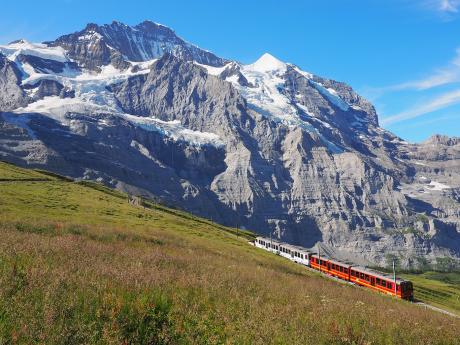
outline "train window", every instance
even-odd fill
[[[364,279],[364,273],[360,273],[360,278],[363,279]]]
[[[300,256],[301,259],[304,259],[304,257],[302,253]]]
[[[340,273],[341,272],[343,272],[343,267],[339,266]]]
[[[382,284],[380,284],[384,287],[386,287],[386,281],[382,280]]]
[[[344,268],[344,273],[348,274],[348,269],[346,268]]]
[[[389,289],[393,289],[393,284],[391,283],[387,283],[387,288]]]
[[[380,278],[376,278],[376,284],[379,285],[381,284],[381,282]]]
[[[370,281],[370,279],[369,275],[366,275],[365,278],[367,281]]]

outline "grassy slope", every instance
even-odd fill
[[[404,277],[411,280],[414,284],[415,295],[417,299],[460,315],[460,273],[453,273],[428,272],[421,274],[403,274]]]
[[[331,281],[288,261],[247,245],[246,240],[206,221],[164,208],[143,209],[130,206],[123,195],[16,168],[0,162],[0,343],[45,343],[49,344],[104,343],[158,344],[169,343],[217,344],[222,343],[255,344],[459,344],[460,320],[352,286]],[[31,179],[49,179],[45,181],[31,181]]]

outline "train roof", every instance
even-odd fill
[[[294,245],[279,241],[278,239],[272,239],[265,237],[259,236],[255,238],[257,239],[261,239],[267,242],[269,242],[280,245],[286,248],[293,250],[305,252],[310,253],[312,252],[303,247]]]
[[[364,273],[375,276],[379,278],[387,280],[391,282],[395,281],[394,280],[394,278],[392,275],[388,274],[369,268],[362,266],[352,266],[351,269]],[[396,280],[397,284],[404,282],[407,282],[407,280],[401,279],[397,277]]]

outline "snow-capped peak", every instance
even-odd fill
[[[268,53],[264,53],[258,60],[251,65],[250,65],[254,71],[261,72],[269,72],[274,71],[285,70],[286,68],[286,64]]]

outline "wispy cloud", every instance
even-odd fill
[[[424,8],[432,11],[436,11],[442,13],[450,13],[454,14],[459,12],[460,4],[460,0],[424,0],[419,3]]]
[[[439,10],[442,12],[452,13],[456,13],[459,11],[460,1],[458,0],[440,0],[439,3]]]
[[[407,82],[382,88],[383,92],[393,91],[410,90],[425,90],[440,86],[446,85],[454,83],[460,82],[460,47],[456,51],[456,56],[452,59],[448,65],[442,68],[436,70],[430,75],[423,79],[412,81]]]
[[[419,2],[420,6],[426,10],[437,13],[441,19],[448,21],[455,19],[459,13],[460,9],[460,0],[423,0]]]
[[[460,113],[455,114],[446,115],[438,116],[434,117],[436,118],[431,118],[426,120],[414,121],[415,122],[401,124],[400,126],[402,126],[405,128],[412,128],[425,127],[428,125],[438,124],[442,122],[451,121],[451,120],[460,119]]]
[[[460,89],[452,91],[443,94],[429,101],[417,106],[410,108],[395,115],[390,116],[385,118],[382,118],[380,122],[384,125],[388,125],[418,117],[460,103]]]

